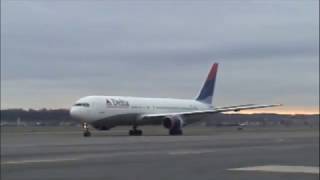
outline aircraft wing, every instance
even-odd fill
[[[226,107],[216,108],[208,110],[201,110],[184,112],[176,113],[168,113],[150,114],[143,115],[142,114],[141,119],[149,119],[165,117],[176,116],[183,116],[185,117],[197,115],[206,115],[218,113],[227,112],[236,112],[244,110],[254,109],[265,108],[271,107],[282,106],[282,104],[271,104],[261,105],[251,104],[248,104],[244,105],[230,106]]]

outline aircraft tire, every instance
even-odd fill
[[[173,129],[169,131],[169,134],[172,135],[183,135],[183,131],[180,129]]]
[[[83,134],[84,137],[90,137],[91,136],[91,132],[89,131],[85,131]]]
[[[141,136],[143,133],[143,131],[141,130],[130,130],[129,133],[130,136]]]
[[[137,130],[137,136],[141,136],[143,134],[142,130]]]

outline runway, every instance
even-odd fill
[[[60,179],[102,179],[106,180],[141,179],[154,179],[158,180],[173,179],[189,180],[194,179],[241,179],[245,180],[252,179],[319,179],[319,130],[314,128],[296,129],[284,128],[275,130],[262,128],[250,130],[238,131],[233,128],[227,128],[223,130],[212,129],[198,130],[187,128],[184,136],[167,136],[164,130],[156,130],[150,129],[145,136],[137,137],[124,136],[128,133],[122,129],[105,133],[96,133],[90,138],[82,137],[81,131],[74,130],[26,131],[18,131],[6,130],[2,131],[1,142],[1,179],[6,180],[23,179],[27,180]]]

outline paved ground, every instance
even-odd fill
[[[81,133],[74,129],[3,129],[1,135],[1,180],[17,179],[32,180],[55,179],[97,179],[112,180],[137,179],[135,180],[148,179],[158,180],[169,179],[197,180],[204,179],[241,179],[245,180],[256,179],[263,180],[268,179],[319,179],[319,130],[312,128],[280,128],[272,129],[268,128],[252,129],[247,129],[243,131],[238,131],[234,128],[216,129],[196,129],[190,128],[185,130],[185,136],[167,136],[163,130],[148,128],[144,137],[132,137],[124,136],[127,132],[120,129],[106,133],[94,133],[93,137],[83,138]],[[279,170],[284,172],[274,172]]]

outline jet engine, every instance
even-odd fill
[[[169,116],[171,117],[166,117],[164,118],[162,123],[164,127],[170,130],[179,130],[183,127],[184,123],[184,120],[179,116]]]

